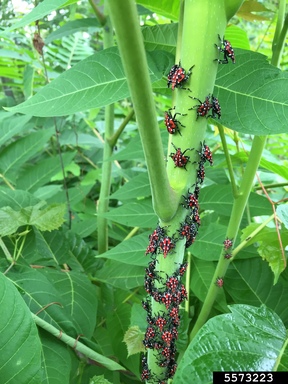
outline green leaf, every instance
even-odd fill
[[[30,206],[35,205],[39,203],[39,199],[34,196],[30,193],[25,191],[18,190],[4,189],[0,189],[0,208],[8,206],[10,207],[14,210],[19,211],[23,208]]]
[[[140,198],[147,197],[151,196],[151,189],[149,181],[148,173],[144,172],[139,174],[131,179],[128,183],[126,183],[110,196],[111,199],[127,200],[136,198]]]
[[[0,357],[0,370],[1,384],[16,383],[38,384],[42,381],[40,379],[41,369],[41,344],[38,335],[37,329],[32,319],[31,314],[21,296],[11,282],[0,272],[0,334],[1,332],[0,348],[1,352]]]
[[[139,266],[129,265],[119,262],[113,260],[113,261],[108,260],[103,268],[95,273],[95,280],[103,282],[112,286],[120,289],[127,290],[135,288],[144,285],[144,268]]]
[[[45,45],[49,44],[50,43],[54,40],[63,38],[63,37],[71,35],[77,32],[81,32],[85,31],[89,29],[93,30],[98,29],[101,27],[98,20],[95,18],[84,18],[86,19],[81,19],[69,21],[67,22],[62,26],[48,35],[45,40]]]
[[[18,112],[35,116],[61,116],[93,108],[101,107],[112,103],[129,96],[129,92],[119,53],[116,47],[111,48],[101,51],[91,56],[77,64],[69,70],[65,72],[43,88],[33,97],[21,104],[12,108],[12,112]],[[167,65],[170,60],[168,53],[156,51],[156,52],[147,53],[147,57],[151,81],[154,82],[161,79]]]
[[[96,256],[96,258],[105,258],[113,260],[120,261],[129,265],[146,266],[148,262],[148,256],[145,256],[145,251],[148,245],[148,237],[151,231],[133,237],[120,243],[106,252]]]
[[[266,57],[256,52],[249,52],[237,49],[235,54],[236,58],[236,64],[223,65],[219,65],[214,94],[218,97],[220,102],[222,111],[221,124],[243,133],[258,135],[262,135],[277,134],[287,132],[288,118],[288,104],[287,100],[288,74],[269,64]]]
[[[65,344],[40,328],[39,329],[39,333],[41,341],[42,347],[42,362],[43,370],[42,381],[39,381],[39,383],[44,384],[70,384],[71,356]]]
[[[232,313],[217,316],[209,320],[201,329],[188,347],[181,360],[173,380],[179,384],[191,382],[200,383],[207,383],[212,381],[212,371],[247,371],[247,366],[252,371],[271,371],[277,368],[278,359],[284,352],[287,341],[286,330],[280,318],[269,309],[264,306],[258,308],[246,305],[233,305],[229,307]]]
[[[100,215],[110,220],[129,226],[133,227],[137,226],[142,228],[153,227],[157,221],[157,217],[153,210],[152,203],[151,199],[144,199],[146,200],[141,200],[135,203],[134,202],[130,202],[112,210],[110,212]]]
[[[22,138],[15,141],[6,147],[1,151],[0,156],[0,167],[1,171],[6,177],[15,178],[18,171],[19,166],[25,162],[39,152],[47,142],[54,132],[54,128],[50,128],[52,129],[41,130],[32,133]]]
[[[211,185],[211,186],[203,188],[201,190],[199,201],[202,209],[207,210],[213,210],[221,215],[230,216],[232,208],[233,202],[233,197],[231,187],[230,185]],[[270,215],[271,213],[271,206],[269,202],[266,198],[262,196],[252,192],[249,197],[248,204],[251,216]]]
[[[214,263],[209,262],[198,259],[193,259],[191,267],[191,283],[190,287],[193,292],[200,301],[204,302],[213,276],[215,271],[215,267]],[[225,295],[223,288],[219,288],[216,300],[218,308],[221,308],[222,311],[227,311],[227,307]]]
[[[278,283],[273,286],[273,275],[267,263],[263,262],[259,257],[257,258],[233,261],[225,276],[225,288],[232,300],[236,303],[241,303],[258,306],[264,304],[277,313],[286,325],[288,325],[288,308],[286,304],[286,300],[288,289],[288,285],[285,277],[280,276]]]
[[[169,19],[174,20],[178,20],[179,16],[179,1],[163,0],[157,0],[159,1],[151,0],[137,0],[137,3],[142,5],[147,8],[154,13],[164,16]]]
[[[278,235],[275,228],[271,228],[265,227],[255,236],[246,244],[258,243],[259,245],[257,251],[262,258],[262,259],[267,261],[271,269],[274,274],[274,285],[276,284],[280,275],[285,268],[284,262],[283,258],[286,256],[282,255]],[[258,228],[260,224],[253,223],[248,226],[242,231],[241,240],[243,241],[250,236],[250,234]],[[282,229],[281,234],[281,238],[283,245],[284,250],[288,244],[288,231]]]
[[[68,1],[66,0],[44,0],[44,1],[38,4],[30,13],[26,15],[19,21],[18,21],[13,25],[5,30],[5,32],[9,32],[16,29],[19,29],[33,22],[33,21],[40,20],[45,16],[49,14],[63,5]]]
[[[64,216],[66,212],[66,205],[62,204],[58,204],[50,205],[45,208],[41,210],[41,208],[45,202],[41,202],[34,206],[22,208],[20,211],[16,211],[9,207],[4,207],[0,209],[0,235],[5,236],[10,235],[16,232],[19,227],[26,225],[33,225],[37,228],[42,231],[50,231],[59,228],[63,224],[64,220]]]
[[[64,272],[50,268],[33,269],[22,268],[21,272],[15,267],[9,271],[8,276],[23,293],[23,298],[32,312],[35,313],[39,312],[38,316],[59,329],[63,330],[72,337],[82,334],[89,339],[92,335],[96,324],[97,299],[94,287],[86,275],[82,273],[69,271]]]
[[[58,299],[73,320],[74,325],[83,335],[89,339],[93,334],[96,324],[97,306],[98,302],[97,300],[95,287],[91,283],[87,276],[82,273],[72,271],[64,272],[57,270],[42,269],[41,273],[52,283],[54,288],[61,294],[61,298]]]
[[[90,379],[89,384],[112,384],[112,383],[104,378],[104,375],[100,375],[102,376],[95,376]]]
[[[217,223],[211,223],[206,226],[204,222],[199,229],[199,232],[196,238],[196,240],[191,247],[191,251],[195,257],[208,261],[218,261],[221,253],[223,249],[223,242],[225,238],[227,229],[225,226]],[[202,221],[205,221],[205,217]]]
[[[21,170],[18,178],[16,184],[17,189],[21,189],[33,192],[50,181],[52,177],[58,173],[61,168],[60,160],[58,156],[56,157],[52,157],[41,160],[40,159],[37,163],[30,166],[27,166]],[[64,167],[69,165],[76,154],[76,152],[68,152],[62,154],[62,159]]]
[[[159,50],[164,50],[171,53],[175,54],[177,39],[178,27],[178,23],[174,23],[170,24],[159,24],[151,26],[143,26],[142,31],[145,47],[148,51]]]
[[[5,112],[1,117],[0,122],[0,146],[6,143],[9,139],[18,134],[26,128],[25,126],[30,124],[27,124],[31,118],[31,116],[15,115],[14,114]]]
[[[123,340],[126,344],[128,352],[128,358],[130,355],[137,354],[143,351],[143,333],[138,326],[131,326],[126,332]]]
[[[34,69],[32,66],[28,65],[26,65],[26,66],[23,73],[23,90],[25,98],[26,99],[30,98],[33,94],[33,87],[34,73]]]
[[[280,219],[286,228],[288,229],[288,206],[287,204],[285,205],[279,205],[276,210],[277,215]]]

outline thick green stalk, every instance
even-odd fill
[[[251,189],[255,175],[259,165],[266,142],[267,136],[255,136],[253,140],[252,146],[250,154],[237,197],[234,202],[227,231],[227,238],[236,238]],[[205,323],[210,313],[219,289],[215,284],[217,277],[222,277],[224,276],[229,265],[233,258],[227,260],[222,256],[220,258],[205,300],[198,318],[190,335],[190,340],[192,340],[196,334]],[[281,5],[279,8],[277,25],[280,25],[278,33],[279,38],[274,41],[278,48],[273,50],[273,53],[271,63],[275,65],[279,65],[281,54],[283,52],[283,48],[288,25],[288,18],[286,17],[283,27],[282,26],[284,18],[285,8],[283,5],[283,0],[281,0]]]
[[[266,140],[266,136],[255,136],[252,145],[250,154],[240,187],[238,195],[234,202],[227,231],[227,237],[231,239],[236,238],[250,193],[253,183],[253,181],[261,159]],[[201,311],[190,336],[191,341],[199,330],[205,323],[209,315],[220,288],[215,284],[216,278],[224,276],[229,265],[233,258],[228,260],[222,255],[219,260]]]
[[[114,130],[114,104],[105,106],[105,133],[104,142],[103,161],[102,168],[101,187],[97,209],[98,217],[97,223],[98,225],[98,253],[101,254],[108,250],[108,228],[107,219],[101,215],[108,211],[109,207],[109,199],[111,183],[112,164],[111,157],[113,151],[113,147],[108,140],[113,136]],[[113,31],[110,19],[107,15],[105,19],[106,23],[103,29],[103,38],[104,48],[108,48],[114,45]],[[105,5],[105,11],[106,9],[106,3]]]
[[[165,166],[164,155],[154,102],[154,98],[148,70],[147,61],[136,8],[134,1],[130,0],[121,1],[117,0],[108,0],[112,22],[116,31],[116,36],[133,104],[144,151],[150,182],[152,193],[154,209],[157,215],[164,220],[168,220],[174,216],[178,206],[178,202],[173,192],[170,187]]]
[[[37,326],[41,327],[43,329],[60,340],[64,343],[72,348],[76,351],[93,360],[110,370],[126,370],[123,367],[114,361],[102,356],[76,339],[69,336],[45,321],[36,315],[31,312],[31,315]]]

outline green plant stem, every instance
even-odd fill
[[[111,184],[112,163],[111,156],[113,152],[113,147],[108,140],[113,136],[114,130],[114,104],[110,104],[105,107],[105,133],[104,144],[103,159],[101,183],[101,187],[98,204],[98,253],[101,254],[108,250],[108,228],[107,219],[102,215],[108,211],[109,207],[109,199]],[[105,27],[103,30],[104,48],[108,48],[114,45],[113,30],[109,16],[105,17],[106,22]],[[105,7],[105,11],[107,7],[106,0]]]
[[[164,155],[157,118],[156,109],[154,103],[154,98],[148,70],[148,66],[135,3],[131,0],[120,1],[118,0],[109,0],[110,13],[115,30],[122,61],[128,84],[134,108],[144,152],[151,186],[154,209],[157,215],[165,221],[169,220],[175,215],[179,202],[170,186],[165,168]]]
[[[107,142],[108,141],[111,148],[113,148],[116,144],[121,134],[127,125],[134,115],[134,110],[132,109],[127,115],[116,131],[111,138],[107,138]]]
[[[99,363],[105,367],[110,370],[126,370],[123,367],[114,361],[99,354],[76,339],[71,337],[64,333],[60,330],[48,323],[36,315],[31,312],[31,315],[37,326],[41,327],[43,329],[60,340],[64,343],[72,348],[76,351],[95,361]]]
[[[232,239],[236,238],[242,218],[250,193],[253,183],[254,178],[260,162],[263,150],[265,146],[266,138],[265,136],[255,136],[252,145],[250,154],[242,180],[239,190],[239,193],[234,202],[229,222],[227,230],[227,237]],[[215,283],[217,277],[224,277],[227,269],[231,261],[226,259],[222,256],[219,260],[213,277],[204,303],[198,318],[190,335],[190,340],[192,340],[196,334],[206,321],[209,315],[218,292],[220,288]]]
[[[238,192],[235,180],[233,169],[233,167],[229,151],[227,145],[226,138],[224,132],[223,126],[217,123],[217,128],[218,126],[219,133],[221,140],[223,149],[225,156],[231,183],[232,191],[234,198],[236,198],[238,194]]]

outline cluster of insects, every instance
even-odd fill
[[[180,264],[174,273],[170,276],[166,275],[162,272],[156,269],[157,263],[156,259],[153,258],[146,269],[145,282],[145,288],[147,292],[155,301],[164,305],[165,310],[161,310],[157,313],[152,314],[151,300],[149,296],[142,301],[142,305],[147,315],[147,321],[148,325],[145,334],[143,342],[145,348],[155,352],[155,358],[158,366],[163,368],[163,373],[161,378],[157,377],[149,370],[145,354],[142,359],[142,371],[141,380],[159,380],[153,382],[165,383],[174,376],[177,367],[176,358],[176,341],[178,338],[178,331],[180,323],[180,305],[187,297],[187,292],[184,285],[180,280],[186,271],[187,267],[187,263]],[[162,285],[159,287],[159,281]]]
[[[200,149],[190,148],[183,150],[172,143],[174,150],[169,156],[173,161],[175,168],[182,168],[187,171],[187,165],[191,163],[189,154],[194,150],[198,156],[198,160],[192,163],[197,164],[196,171],[196,183],[188,190],[186,195],[182,195],[183,199],[181,205],[187,212],[184,221],[179,223],[179,227],[174,234],[170,235],[167,227],[162,227],[158,224],[149,237],[149,241],[145,254],[150,255],[151,259],[145,271],[144,287],[148,296],[142,303],[148,323],[143,342],[145,349],[151,351],[158,366],[164,369],[160,375],[153,373],[149,368],[146,353],[142,358],[142,371],[141,380],[157,384],[166,384],[169,379],[173,378],[177,368],[176,355],[176,344],[180,321],[180,306],[187,297],[187,291],[181,280],[187,268],[187,263],[180,264],[171,276],[157,269],[158,257],[162,254],[165,260],[170,254],[174,253],[177,242],[185,239],[185,248],[190,247],[195,241],[201,222],[199,211],[199,200],[200,188],[205,178],[205,163],[213,164],[212,152],[205,142],[200,144]],[[218,100],[214,95],[208,94],[203,101],[196,97],[188,96],[200,103],[189,108],[196,111],[196,120],[201,117],[221,118],[221,108]],[[167,84],[172,90],[179,89],[191,91],[186,84],[192,74],[193,66],[187,71],[179,64],[173,65],[168,75]],[[180,121],[181,116],[188,115],[175,112],[175,107],[165,112],[164,121],[169,134],[182,136],[181,129],[186,127]],[[234,51],[229,41],[222,39],[218,36],[220,45],[215,44],[219,52],[224,54],[223,59],[214,59],[221,64],[227,64],[229,59],[235,64]],[[224,242],[225,258],[232,258],[230,250],[234,242],[227,238]],[[215,284],[219,287],[223,287],[224,282],[222,277],[217,277]],[[158,311],[152,310],[152,302],[158,303],[157,308],[163,304],[163,309]]]

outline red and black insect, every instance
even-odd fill
[[[201,149],[199,153],[200,157],[200,161],[204,163],[207,161],[209,162],[212,167],[213,163],[212,153],[208,145],[204,144],[206,143],[204,142]]]
[[[178,278],[174,276],[169,276],[165,284],[169,291],[173,293],[177,290],[179,283],[179,282]]]
[[[179,69],[179,65],[177,64],[176,64],[172,66],[169,73],[167,77],[168,82],[167,86],[168,85],[169,88],[170,84],[172,84],[172,82],[173,76],[178,69]]]
[[[198,183],[194,184],[193,183],[192,188],[195,184],[194,192],[193,192],[195,197],[198,199],[200,194],[200,187]]]
[[[228,238],[227,238],[223,241],[224,249],[226,250],[230,249],[233,245],[233,240]]]
[[[193,209],[192,215],[190,216],[193,222],[197,224],[199,227],[201,224],[201,219],[199,214],[198,209],[194,208],[196,209]]]
[[[187,89],[182,87],[186,83],[190,76],[192,72],[194,65],[189,69],[187,73],[183,67],[182,68],[180,62],[179,65],[173,65],[168,75],[167,84],[168,88],[169,88],[171,84],[171,89],[173,90],[176,88],[180,88]]]
[[[173,335],[171,331],[166,331],[162,333],[161,337],[164,342],[164,344],[165,342],[167,346],[171,346],[170,345],[173,339]]]
[[[161,240],[159,245],[160,249],[162,252],[164,256],[165,259],[166,257],[169,252],[171,253],[175,247],[176,244],[175,239],[172,238],[168,236],[166,236]]]
[[[216,43],[215,45],[218,50],[224,54],[224,59],[222,60],[216,59],[213,61],[218,61],[218,63],[223,64],[228,64],[228,59],[230,58],[233,64],[235,64],[235,56],[234,51],[229,40],[221,39],[220,35],[218,35],[218,39],[219,39],[221,45],[219,47]]]
[[[158,225],[151,235],[149,237],[149,243],[146,249],[145,255],[149,254],[153,255],[157,254],[159,243],[161,239],[161,238],[165,236],[166,232],[165,228]]]
[[[195,194],[190,192],[188,188],[188,193],[187,197],[183,195],[182,196],[184,199],[184,203],[182,203],[182,206],[187,209],[192,209],[197,208],[198,210],[199,206],[198,200],[195,195]]]
[[[159,329],[162,334],[163,331],[163,327],[167,324],[167,320],[162,316],[160,315],[156,318],[155,323],[155,324]]]
[[[172,298],[173,298],[172,294],[169,292],[164,292],[162,296],[162,301],[166,308],[167,309],[169,308],[172,302]]]
[[[216,114],[217,115],[219,120],[221,117],[221,106],[220,106],[218,98],[217,98],[212,95],[212,100],[211,98],[212,104],[212,113],[211,117],[216,118]]]
[[[180,224],[180,228],[178,231],[181,239],[186,238],[186,242],[185,247],[187,248],[192,245],[195,240],[196,236],[198,232],[198,228],[191,218],[190,216],[186,216],[185,222]]]
[[[205,162],[201,161],[199,162],[199,166],[197,170],[197,183],[203,184],[202,183],[204,182],[205,176],[205,170],[204,163]]]
[[[185,274],[186,270],[187,270],[188,264],[187,262],[180,264],[179,268],[174,272],[173,276],[178,277],[178,276],[181,277]]]
[[[224,257],[225,259],[229,259],[232,258],[232,254],[230,253],[225,253]]]
[[[147,367],[143,368],[141,375],[141,381],[143,381],[143,382],[152,378],[151,371],[152,370],[148,369],[148,365]]]
[[[165,378],[170,379],[171,377],[172,379],[175,374],[177,368],[177,364],[178,363],[174,362],[173,363],[169,365]]]
[[[224,282],[223,278],[219,277],[216,279],[215,285],[216,283],[216,287],[217,286],[221,288],[222,286],[223,288]]]
[[[171,157],[174,163],[175,167],[184,168],[187,172],[186,166],[190,159],[190,157],[189,156],[185,156],[185,153],[190,150],[192,149],[188,148],[183,152],[182,152],[180,148],[176,148],[176,147],[172,142],[172,145],[174,148],[176,152],[169,155],[169,157]]]
[[[208,117],[208,113],[212,107],[212,105],[210,101],[210,93],[205,99],[203,103],[200,99],[190,96],[189,97],[195,100],[199,101],[200,104],[196,105],[191,108],[188,109],[190,110],[195,110],[196,108],[197,115],[196,119],[197,121],[199,117]]]
[[[185,116],[187,114],[183,114],[176,112],[173,116],[171,112],[176,107],[172,108],[171,108],[167,111],[165,111],[164,122],[166,126],[167,130],[169,134],[174,134],[178,132],[181,136],[180,128],[179,130],[179,125],[184,128],[186,127],[178,120],[176,118],[177,115]]]

